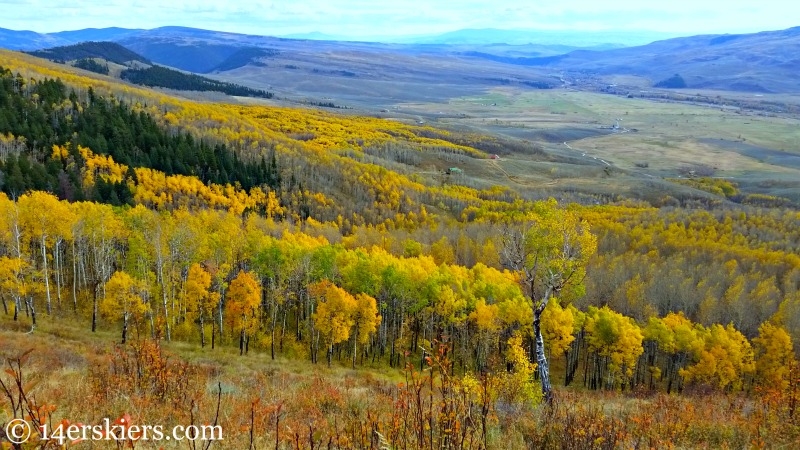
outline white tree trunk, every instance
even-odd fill
[[[51,296],[49,282],[49,276],[47,263],[46,246],[46,236],[43,234],[41,238],[41,249],[43,261],[43,273],[45,282],[46,290],[46,306],[47,314],[50,315],[51,313]]]

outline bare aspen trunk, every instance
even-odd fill
[[[540,382],[541,382],[543,398],[546,404],[551,405],[553,400],[552,388],[549,376],[549,365],[545,353],[543,339],[541,331],[541,315],[544,310],[544,306],[546,306],[546,301],[542,305],[534,310],[534,326],[536,349],[536,356]]]
[[[59,250],[62,240],[60,237],[56,241],[53,254],[54,256],[54,260],[56,275],[57,294],[58,308],[61,309],[62,307],[61,284],[61,272],[62,268],[61,265],[60,250]]]
[[[283,341],[286,328],[287,310],[289,308],[284,308],[282,318],[282,326],[280,334],[279,346],[279,350],[282,354],[283,350]]]
[[[126,312],[124,313],[123,314],[123,323],[121,341],[122,344],[125,344],[127,339],[128,323],[128,313]]]
[[[166,333],[166,337],[167,341],[171,341],[171,333],[170,328],[168,306],[168,302],[166,290],[167,288],[166,284],[164,280],[163,271],[163,261],[161,261],[160,251],[158,259],[159,257],[158,269],[159,273],[158,277],[161,284],[162,298],[162,303],[164,318],[164,324]]]
[[[29,309],[32,320],[32,325],[35,326],[36,324],[36,315],[35,306],[33,300],[33,298],[29,296],[27,301],[26,302],[27,306]]]
[[[352,361],[352,367],[354,370],[356,365],[357,345],[357,336],[354,336],[353,350]]]
[[[223,330],[223,305],[224,293],[222,289],[220,289],[220,294],[218,303],[217,307],[218,311],[218,331],[220,338],[222,338]]]
[[[94,285],[93,294],[93,299],[92,322],[92,333],[96,332],[97,325],[98,305],[98,283]]]
[[[240,355],[241,357],[244,353],[245,331],[243,327],[240,333],[240,338],[239,343]]]
[[[45,282],[46,290],[46,310],[48,315],[52,314],[51,313],[51,295],[50,290],[48,268],[47,264],[46,249],[46,242],[45,235],[42,235],[40,246],[43,260],[43,274]]]
[[[211,345],[211,346],[212,351],[215,347],[215,325],[216,323],[213,317],[213,315],[211,319],[212,325]]]
[[[72,245],[72,253],[73,259],[72,257],[73,277],[72,289],[73,303],[73,312],[77,312],[77,286],[78,282],[77,263],[77,257],[75,251],[75,243],[73,240]]]
[[[271,359],[274,360],[275,358],[275,340],[276,330],[277,312],[277,308],[275,305],[272,312],[271,337],[271,343],[270,341],[271,349]]]
[[[204,315],[202,311],[201,310],[199,317],[200,334],[201,340],[201,348],[204,348],[206,343],[205,341],[204,322]]]
[[[151,339],[155,339],[156,335],[156,327],[154,319],[154,315],[152,311],[148,313],[149,319]]]

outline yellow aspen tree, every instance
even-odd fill
[[[357,344],[366,344],[369,340],[370,336],[375,333],[382,319],[378,312],[377,303],[375,298],[364,293],[360,293],[355,296],[355,307],[352,313],[352,319],[354,323],[352,366],[355,368],[357,353]]]
[[[122,331],[121,340],[124,345],[127,340],[129,322],[133,319],[134,325],[138,324],[148,310],[149,309],[143,298],[145,294],[143,287],[140,283],[125,272],[116,271],[105,284],[105,296],[99,304],[99,311],[101,316],[109,320],[112,320],[117,317],[121,317],[122,321]]]
[[[666,379],[667,384],[666,388],[667,394],[671,392],[674,386],[681,390],[684,370],[693,360],[699,356],[704,349],[705,344],[703,336],[705,330],[702,326],[696,325],[690,320],[684,316],[683,312],[667,314],[664,318],[650,317],[643,331],[645,338],[657,347],[659,351],[666,355],[662,369],[653,364],[649,368],[651,379],[649,384],[653,385],[653,378]],[[655,353],[649,355],[651,360],[655,362]]]
[[[109,280],[113,272],[118,250],[127,239],[128,230],[110,206],[89,202],[81,202],[70,205],[77,218],[73,228],[75,239],[83,242],[84,249],[77,253],[78,260],[73,266],[82,267],[88,276],[87,283],[91,291],[93,300],[92,309],[92,332],[96,331],[98,314],[98,303],[101,292],[105,293],[105,282]],[[73,269],[73,286],[76,286],[77,271]],[[75,291],[73,287],[73,303],[77,302]]]
[[[219,293],[210,290],[211,284],[211,274],[201,266],[195,263],[189,269],[184,287],[183,293],[186,305],[185,306],[189,314],[187,319],[198,322],[201,343],[201,347],[205,347],[206,342],[205,331],[205,322],[212,317],[214,306],[219,302]]]
[[[309,286],[309,291],[318,301],[317,308],[313,315],[314,325],[327,342],[327,363],[330,368],[333,351],[333,346],[348,339],[355,323],[352,312],[357,308],[357,302],[349,293],[327,280],[324,280]]]
[[[789,384],[790,369],[794,358],[792,341],[790,336],[783,327],[773,325],[769,322],[765,322],[759,328],[759,334],[753,341],[755,356],[755,383],[763,389],[773,389],[779,391],[785,390]]]
[[[11,258],[4,256],[0,258],[0,290],[4,293],[8,293],[11,297],[13,301],[13,314],[15,322],[18,318],[18,313],[22,303],[23,299],[27,293],[27,289],[23,281],[23,272],[26,268],[26,262],[18,258]],[[5,299],[5,295],[1,295],[4,311],[7,316],[10,312]]]
[[[240,356],[249,350],[249,339],[258,326],[258,312],[262,297],[261,286],[255,275],[246,271],[240,271],[230,284],[227,292],[225,308],[227,321],[232,333],[239,333],[239,342]]]
[[[743,385],[743,377],[755,371],[754,353],[750,344],[744,336],[730,324],[726,327],[719,324],[713,324],[708,328],[697,327],[704,341],[704,347],[695,357],[695,363],[680,372],[687,382],[693,382],[723,389],[741,389]]]
[[[636,362],[643,351],[642,343],[643,337],[642,331],[633,320],[605,306],[601,308],[591,307],[587,315],[585,326],[588,335],[587,342],[590,350],[603,359],[596,372],[597,376],[596,382],[604,382],[607,387],[614,387],[619,379],[623,385],[633,374]],[[605,377],[600,376],[605,371]]]
[[[501,385],[501,389],[506,399],[513,402],[520,401],[528,403],[537,404],[542,401],[542,395],[539,391],[534,380],[534,375],[537,368],[535,363],[531,363],[523,346],[523,336],[519,333],[515,333],[507,342],[507,348],[505,357],[506,361],[512,368],[511,373],[505,374]]]
[[[455,255],[455,251],[453,247],[446,236],[442,236],[439,240],[431,244],[430,249],[430,255],[433,257],[437,264],[454,264],[456,259]]]
[[[48,314],[52,313],[49,261],[51,254],[56,265],[57,297],[60,305],[61,298],[60,285],[60,247],[66,239],[70,239],[75,218],[67,204],[58,200],[54,195],[39,191],[34,191],[20,197],[18,201],[23,226],[28,230],[29,236],[38,242],[42,260],[42,275],[45,284],[46,302],[46,309]]]
[[[494,304],[487,304],[485,299],[482,298],[477,300],[475,308],[469,315],[469,320],[475,324],[478,333],[475,351],[475,356],[476,370],[480,371],[485,369],[490,351],[492,346],[492,341],[496,338],[501,326],[498,310],[498,305]]]
[[[574,324],[574,317],[571,309],[561,307],[559,300],[554,297],[551,301],[550,306],[542,313],[541,322],[543,337],[546,343],[546,347],[550,356],[554,355],[559,356],[564,354],[569,348],[570,344],[574,341],[575,337],[573,334]]]
[[[7,259],[6,276],[6,286],[8,287],[14,301],[14,321],[18,320],[19,312],[24,301],[26,310],[30,312],[33,320],[32,324],[35,328],[36,322],[35,308],[32,302],[26,299],[29,290],[26,284],[25,275],[30,273],[30,260],[28,256],[29,237],[23,228],[20,211],[17,203],[7,197],[4,193],[0,192],[0,241],[6,248],[11,258]]]

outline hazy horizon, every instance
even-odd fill
[[[756,5],[742,5],[716,0],[703,1],[675,0],[641,8],[630,7],[631,1],[608,0],[601,3],[581,0],[534,6],[520,6],[517,0],[495,0],[491,2],[470,0],[456,2],[442,1],[397,0],[386,6],[364,0],[333,0],[322,3],[306,0],[297,0],[291,3],[242,1],[236,4],[222,4],[218,2],[178,0],[167,3],[150,0],[119,1],[76,0],[67,4],[56,5],[44,0],[0,0],[5,14],[0,19],[0,28],[46,33],[108,27],[151,29],[166,26],[179,26],[245,34],[279,36],[317,33],[338,37],[343,36],[358,39],[436,35],[464,29],[495,29],[529,31],[636,33],[658,33],[676,36],[683,35],[756,32],[789,28],[798,25],[794,18],[800,16],[800,7],[775,0],[765,0]]]

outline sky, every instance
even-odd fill
[[[649,1],[609,0],[426,0],[328,0],[324,1],[304,0],[264,1],[238,0],[55,0],[0,0],[0,28],[49,32],[103,27],[152,28],[171,25],[259,35],[281,35],[316,32],[337,36],[355,37],[429,35],[467,28],[491,28],[537,30],[602,31],[651,31],[686,35],[697,34],[742,33],[782,29],[800,25],[800,3],[787,0],[667,0]]]

